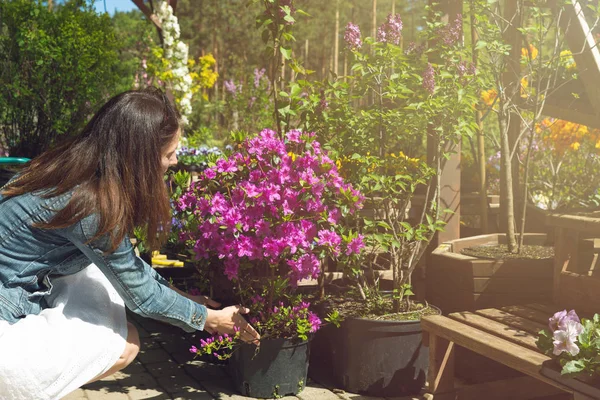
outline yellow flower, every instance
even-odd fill
[[[497,92],[496,89],[491,89],[481,93],[481,98],[484,103],[488,106],[491,106],[494,102],[497,96]]]
[[[521,51],[521,55],[528,60],[529,60],[529,56],[531,60],[535,60],[537,58],[538,54],[538,49],[530,43],[528,50],[527,48],[522,48]]]
[[[527,77],[523,77],[520,82],[521,90],[521,97],[523,98],[528,96],[526,89],[528,88],[528,82]]]
[[[576,68],[576,64],[573,58],[572,52],[569,50],[565,50],[560,53],[561,60],[561,64],[568,70],[571,70]]]
[[[576,151],[579,149],[580,145],[580,143],[579,142],[575,142],[570,145],[570,148]]]
[[[291,157],[292,161],[295,161],[296,157],[296,156],[293,152],[289,152],[288,155],[289,156]]]

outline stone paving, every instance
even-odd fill
[[[141,399],[164,400],[243,400],[249,398],[235,393],[224,366],[196,360],[188,350],[192,344],[198,345],[200,333],[187,334],[180,329],[134,315],[128,315],[129,320],[136,325],[139,331],[142,345],[137,359],[126,369],[107,378],[85,386],[67,396],[62,400],[137,400]],[[305,389],[296,396],[286,396],[281,399],[320,400],[385,400],[380,398],[357,395],[326,387],[309,380]],[[396,398],[393,400],[423,400],[429,398],[424,396]]]

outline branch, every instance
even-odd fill
[[[162,26],[161,23],[158,18],[145,4],[143,0],[132,0],[132,1],[142,12],[159,30],[162,30]]]

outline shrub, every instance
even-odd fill
[[[95,105],[101,103],[103,99],[113,94],[119,79],[118,74],[117,42],[108,14],[97,15],[91,5],[80,1],[68,1],[50,11],[40,2],[28,0],[8,0],[0,3],[0,133],[4,138],[10,155],[33,157],[41,153],[61,135],[75,133],[83,126]]]

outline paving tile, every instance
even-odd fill
[[[86,400],[89,398],[85,395],[85,391],[82,389],[77,389],[61,399],[64,400]]]
[[[219,379],[227,379],[228,377],[226,370],[226,366],[213,364],[197,360],[186,362],[186,364],[183,367],[186,373],[190,375],[201,382],[206,380]]]
[[[185,371],[183,370],[183,366],[177,363],[172,360],[168,360],[168,361],[153,363],[147,365],[146,367],[149,373],[156,378],[172,374],[186,375]]]
[[[170,353],[171,358],[174,359],[177,363],[184,364],[191,361],[194,361],[195,357],[196,356],[192,353],[188,351],[185,352],[179,351],[177,352]]]
[[[161,348],[161,344],[150,337],[146,337],[148,338],[141,338],[140,343],[141,344],[140,349],[144,351],[145,350],[147,350]]]
[[[146,372],[146,368],[144,366],[140,361],[136,359],[130,364],[127,367],[120,371],[121,372],[128,374],[143,372]]]
[[[331,391],[319,385],[314,383],[310,383],[301,392],[296,395],[299,399],[304,400],[340,400],[339,396]]]
[[[146,372],[132,374],[125,379],[119,380],[119,384],[123,386],[125,389],[138,388],[146,389],[147,388],[157,388],[158,384],[155,378],[151,374]]]
[[[194,355],[188,351],[192,345],[183,337],[179,337],[175,340],[163,341],[158,341],[164,350],[170,353],[186,353]],[[200,347],[197,344],[196,347]]]
[[[184,393],[177,393],[173,395],[173,399],[176,400],[212,400],[215,398],[207,392],[196,392],[192,393],[186,392],[182,392]]]
[[[169,400],[172,398],[162,390],[151,388],[142,389],[138,388],[131,388],[127,394],[129,399],[132,400],[153,399],[152,400]]]
[[[163,362],[170,359],[170,357],[168,353],[162,349],[150,349],[148,350],[141,351],[136,358],[143,364],[148,364],[158,362]]]
[[[105,382],[99,381],[84,386],[84,392],[89,400],[128,400],[127,391],[117,384],[113,382]]]
[[[161,377],[157,379],[160,386],[166,390],[170,394],[186,392],[192,393],[199,392],[206,392],[202,386],[198,382],[192,378],[184,374],[185,375],[168,375]]]

